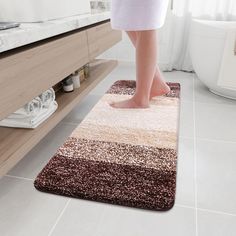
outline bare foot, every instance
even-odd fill
[[[125,100],[117,102],[113,102],[108,105],[112,106],[114,108],[149,108],[149,104],[147,103],[143,103],[135,101],[134,97],[131,98],[126,100]]]
[[[150,99],[151,99],[156,96],[161,96],[167,94],[171,91],[170,87],[165,83],[163,81],[159,81],[156,79],[154,79],[154,82],[151,89],[150,95]]]

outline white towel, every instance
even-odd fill
[[[55,92],[53,88],[51,88],[47,90],[43,92],[43,93],[36,97],[31,101],[26,104],[22,107],[11,114],[6,118],[18,119],[22,118],[23,119],[27,117],[31,118],[34,117],[38,116],[38,115],[41,111],[44,108],[48,108],[55,100]]]
[[[10,115],[13,119],[14,117],[17,118],[28,116],[34,116],[41,112],[43,104],[40,98],[39,97],[35,97],[32,101],[29,102],[19,109],[14,112],[15,113],[10,114]]]
[[[145,30],[156,29],[162,27],[164,23],[166,18],[169,0],[111,0],[111,25],[113,29],[124,30],[128,31],[129,30],[133,31],[138,30]]]
[[[48,118],[55,112],[58,107],[58,105],[56,101],[55,101],[47,108],[43,108],[41,112],[36,116],[31,117],[19,118],[21,119],[13,118],[8,118],[8,117],[0,121],[0,126],[25,128],[35,128]]]
[[[43,104],[43,107],[49,107],[51,103],[55,100],[55,92],[53,88],[51,88],[47,90],[41,94],[39,96]]]

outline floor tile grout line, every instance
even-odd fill
[[[23,177],[11,175],[5,174],[7,175],[3,175],[7,177],[14,178],[24,180],[31,181],[35,181],[32,179]]]
[[[185,208],[198,210],[207,212],[212,213],[227,215],[236,217],[236,214],[220,211],[204,208],[198,208],[194,206],[191,206],[179,204],[175,204],[175,206]],[[19,179],[23,180],[32,181],[33,181],[33,179],[21,177],[16,176],[12,175],[4,175],[7,177]],[[67,200],[69,201],[72,199]]]
[[[66,203],[61,212],[57,218],[54,224],[48,234],[48,236],[51,236],[58,223],[63,215],[69,204],[71,200],[72,199],[68,199]]]
[[[192,137],[181,135],[178,136],[183,139],[193,140],[195,138]]]
[[[179,204],[175,204],[175,206],[182,208],[186,208],[189,209],[202,211],[210,213],[220,214],[225,215],[232,216],[236,217],[236,214],[226,212],[215,210],[204,208],[196,208],[195,206],[191,206]]]
[[[236,105],[236,104],[229,104],[217,102],[208,102],[198,101],[194,101],[197,103],[207,105],[217,105],[224,106],[228,106],[233,107],[231,106],[235,107]]]
[[[200,138],[196,137],[196,139],[201,141],[216,142],[220,142],[227,143],[236,144],[236,141],[232,141],[222,140],[213,139],[205,138]]]
[[[194,183],[195,201],[195,212],[196,236],[198,236],[198,219],[197,202],[197,198],[198,192],[197,185],[197,167],[196,144],[196,115],[195,92],[195,84],[196,74],[193,78],[193,127],[193,144],[194,166]]]
[[[205,208],[196,208],[195,206],[191,206],[179,204],[175,204],[175,206],[183,208],[193,209],[197,209],[198,210],[207,212],[212,213],[227,215],[236,217],[236,214],[234,214],[226,212],[214,210],[209,209]],[[33,181],[33,179],[32,179],[21,177],[10,175],[4,175],[7,177],[19,179],[30,181]],[[69,204],[69,201],[72,199],[69,199],[66,204]]]
[[[206,212],[210,213],[219,214],[230,216],[236,217],[236,214],[230,213],[219,211],[209,209],[201,208],[197,208],[197,210]]]
[[[176,203],[175,206],[183,208],[186,208],[195,210],[195,206],[192,206],[184,205]]]
[[[235,216],[236,218],[236,214],[220,211],[204,208],[198,208],[194,206],[191,206],[179,204],[175,204],[175,206],[185,208],[191,209],[195,209],[211,213],[222,214],[231,216]],[[7,175],[9,174],[5,175],[4,176],[12,178],[20,179],[22,180],[33,181],[33,179],[22,177],[15,176],[13,175]],[[67,200],[69,201],[72,199]]]
[[[203,141],[213,142],[217,142],[221,143],[219,142],[225,143],[236,144],[236,141],[222,140],[212,139],[208,138],[204,138],[196,137],[196,140]],[[181,135],[178,137],[185,139],[193,140],[194,138],[195,137],[183,136],[185,135]]]

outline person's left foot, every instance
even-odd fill
[[[131,98],[123,101],[115,102],[113,102],[109,104],[111,107],[116,108],[137,108],[135,109],[140,108],[149,108],[149,103],[144,103],[135,101],[134,97]]]

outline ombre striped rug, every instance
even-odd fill
[[[56,152],[52,158],[38,175],[34,182],[34,186],[41,191],[78,198],[153,210],[168,210],[173,207],[175,201],[176,183],[176,176],[178,141],[178,133],[180,105],[180,84],[167,82],[172,91],[167,95],[156,97],[152,99],[149,108],[141,109],[121,109],[113,108],[108,104],[112,101],[119,101],[130,97],[135,91],[136,82],[133,80],[117,80],[109,89],[97,103],[84,119],[70,135],[62,146]]]

